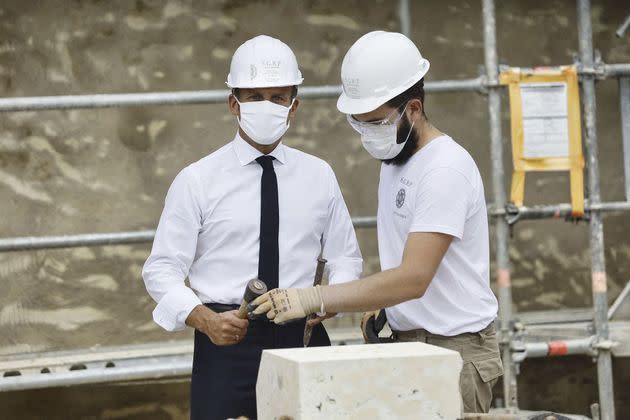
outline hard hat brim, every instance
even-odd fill
[[[395,97],[404,92],[423,78],[429,70],[430,64],[428,60],[424,59],[421,65],[421,70],[404,84],[382,96],[365,98],[353,98],[342,92],[337,102],[337,108],[341,113],[354,115],[367,113],[373,111]]]
[[[225,84],[231,89],[238,88],[263,88],[280,87],[297,86],[302,84],[304,79],[302,78],[297,79],[292,82],[290,81],[288,82],[284,80],[276,83],[265,83],[263,87],[260,82],[256,83],[257,82],[251,83],[232,83],[228,75],[228,79]]]
[[[344,114],[356,115],[370,112],[376,109],[385,103],[390,99],[384,99],[383,97],[366,99],[360,99],[352,98],[346,95],[343,91],[337,101],[337,109]]]

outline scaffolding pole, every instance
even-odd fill
[[[625,196],[627,201],[630,201],[630,77],[619,77],[619,84],[620,106],[622,141],[623,145],[624,172],[625,186]]]
[[[195,105],[224,103],[230,94],[230,90],[204,90],[202,91],[188,91],[137,93],[105,94],[71,95],[7,98],[0,98],[0,112],[16,112],[54,110],[87,109],[142,106],[173,105]],[[464,91],[482,92],[486,85],[484,78],[473,78],[471,79],[448,80],[428,82],[424,85],[426,92],[437,93],[459,92]],[[340,85],[329,86],[307,86],[299,89],[299,98],[317,99],[334,98],[339,96],[342,90]]]
[[[619,38],[623,37],[624,34],[628,27],[630,27],[630,15],[628,15],[624,21],[615,32],[616,36]]]
[[[609,340],[607,289],[602,215],[596,211],[590,214],[590,239],[592,282],[592,290],[594,310],[594,321],[597,341]],[[582,92],[585,145],[588,175],[588,196],[591,204],[597,205],[601,203],[596,117],[595,75],[582,74]],[[597,357],[600,416],[601,420],[615,420],[615,414],[611,352],[604,348],[600,348]],[[586,67],[594,67],[594,54],[592,41],[591,8],[590,0],[577,0],[578,35],[580,59],[582,65]]]
[[[617,64],[603,64],[603,77],[617,77],[630,76],[630,63],[621,63]]]
[[[410,21],[410,7],[409,0],[399,0],[399,18],[400,22],[401,32],[402,33],[409,38],[411,38],[410,31],[411,24]]]
[[[178,357],[144,359],[139,363],[124,367],[107,367],[30,375],[0,378],[0,392],[15,391],[30,389],[38,389],[65,386],[73,386],[100,383],[112,383],[139,380],[157,380],[175,377],[189,378],[191,373],[192,359],[189,355]]]
[[[493,0],[482,0],[483,33],[485,68],[489,87],[488,98],[488,107],[490,130],[492,170],[492,187],[495,208],[503,208],[506,203],[503,157],[503,142],[501,128],[501,101],[498,83],[498,64],[496,34],[496,28],[495,5]],[[495,225],[497,277],[499,307],[501,352],[504,367],[503,386],[507,409],[517,408],[517,387],[515,371],[510,348],[511,333],[510,328],[512,313],[512,302],[508,253],[508,226],[504,218],[498,218]]]
[[[105,108],[147,106],[199,105],[224,103],[231,92],[228,90],[202,90],[198,91],[187,91],[136,93],[104,94],[70,95],[0,98],[0,112],[17,112]],[[472,92],[485,93],[488,88],[498,88],[498,78],[490,79],[483,77],[465,79],[430,81],[425,82],[425,92],[430,93]],[[307,99],[320,99],[335,98],[339,96],[342,90],[341,85],[326,85],[322,86],[307,86],[299,88],[299,97]],[[630,76],[630,64],[605,64],[602,70],[593,69],[584,69],[578,72],[582,75],[597,75],[603,78]]]
[[[68,248],[86,246],[101,246],[145,243],[152,242],[155,235],[155,230],[144,230],[140,231],[136,231],[105,233],[93,233],[72,235],[34,237],[24,237],[0,239],[0,252],[27,251],[49,249]],[[369,228],[376,227],[376,217],[355,217],[351,219],[355,228]]]
[[[155,230],[142,230],[140,231],[131,231],[104,233],[91,233],[71,235],[18,237],[0,239],[0,252],[27,251],[78,247],[85,246],[100,246],[133,244],[153,242]],[[525,206],[519,207],[508,205],[503,208],[496,208],[492,205],[488,207],[488,215],[495,218],[500,217],[505,218],[508,225],[511,226],[520,221],[526,220],[557,219],[570,218],[572,214],[571,204],[567,203],[555,204],[557,205]],[[586,204],[585,211],[588,216],[591,211],[606,212],[617,212],[630,211],[630,202],[607,202],[596,205]],[[372,216],[353,217],[352,221],[355,228],[371,228],[376,227],[376,217]]]
[[[598,352],[593,348],[595,337],[582,338],[567,340],[556,340],[544,342],[521,342],[513,341],[511,346],[513,361],[516,363],[520,363],[529,358],[556,357],[574,355],[584,355],[595,356]]]
[[[503,208],[495,208],[493,207],[489,209],[489,216],[494,217],[504,217],[510,226],[519,221],[526,220],[555,219],[564,219],[569,220],[573,218],[572,211],[572,205],[568,203],[560,203],[562,204],[529,206],[516,206],[512,204],[508,204]],[[591,212],[607,213],[624,212],[630,211],[630,200],[623,202],[608,202],[597,204],[591,204],[586,202],[584,208],[586,221],[590,216]]]

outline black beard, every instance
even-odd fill
[[[409,134],[409,137],[399,154],[393,158],[389,159],[383,159],[382,162],[386,164],[392,164],[396,166],[400,166],[406,163],[416,151],[419,139],[416,130],[412,128],[406,115],[405,115],[401,122],[401,123],[397,130],[397,143],[399,144],[405,141],[405,140]]]

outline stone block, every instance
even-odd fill
[[[267,350],[263,352],[257,383],[257,412],[259,420],[281,419],[285,420],[350,419],[456,419],[462,415],[459,380],[462,363],[459,353],[423,343],[405,343],[324,347],[319,348]]]

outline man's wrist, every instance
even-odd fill
[[[304,312],[308,315],[322,311],[323,307],[323,303],[318,285],[317,287],[308,288],[304,289],[298,289],[298,295]]]
[[[188,316],[185,321],[186,325],[204,332],[206,326],[208,322],[216,313],[211,310],[203,305],[196,305],[193,309]]]

